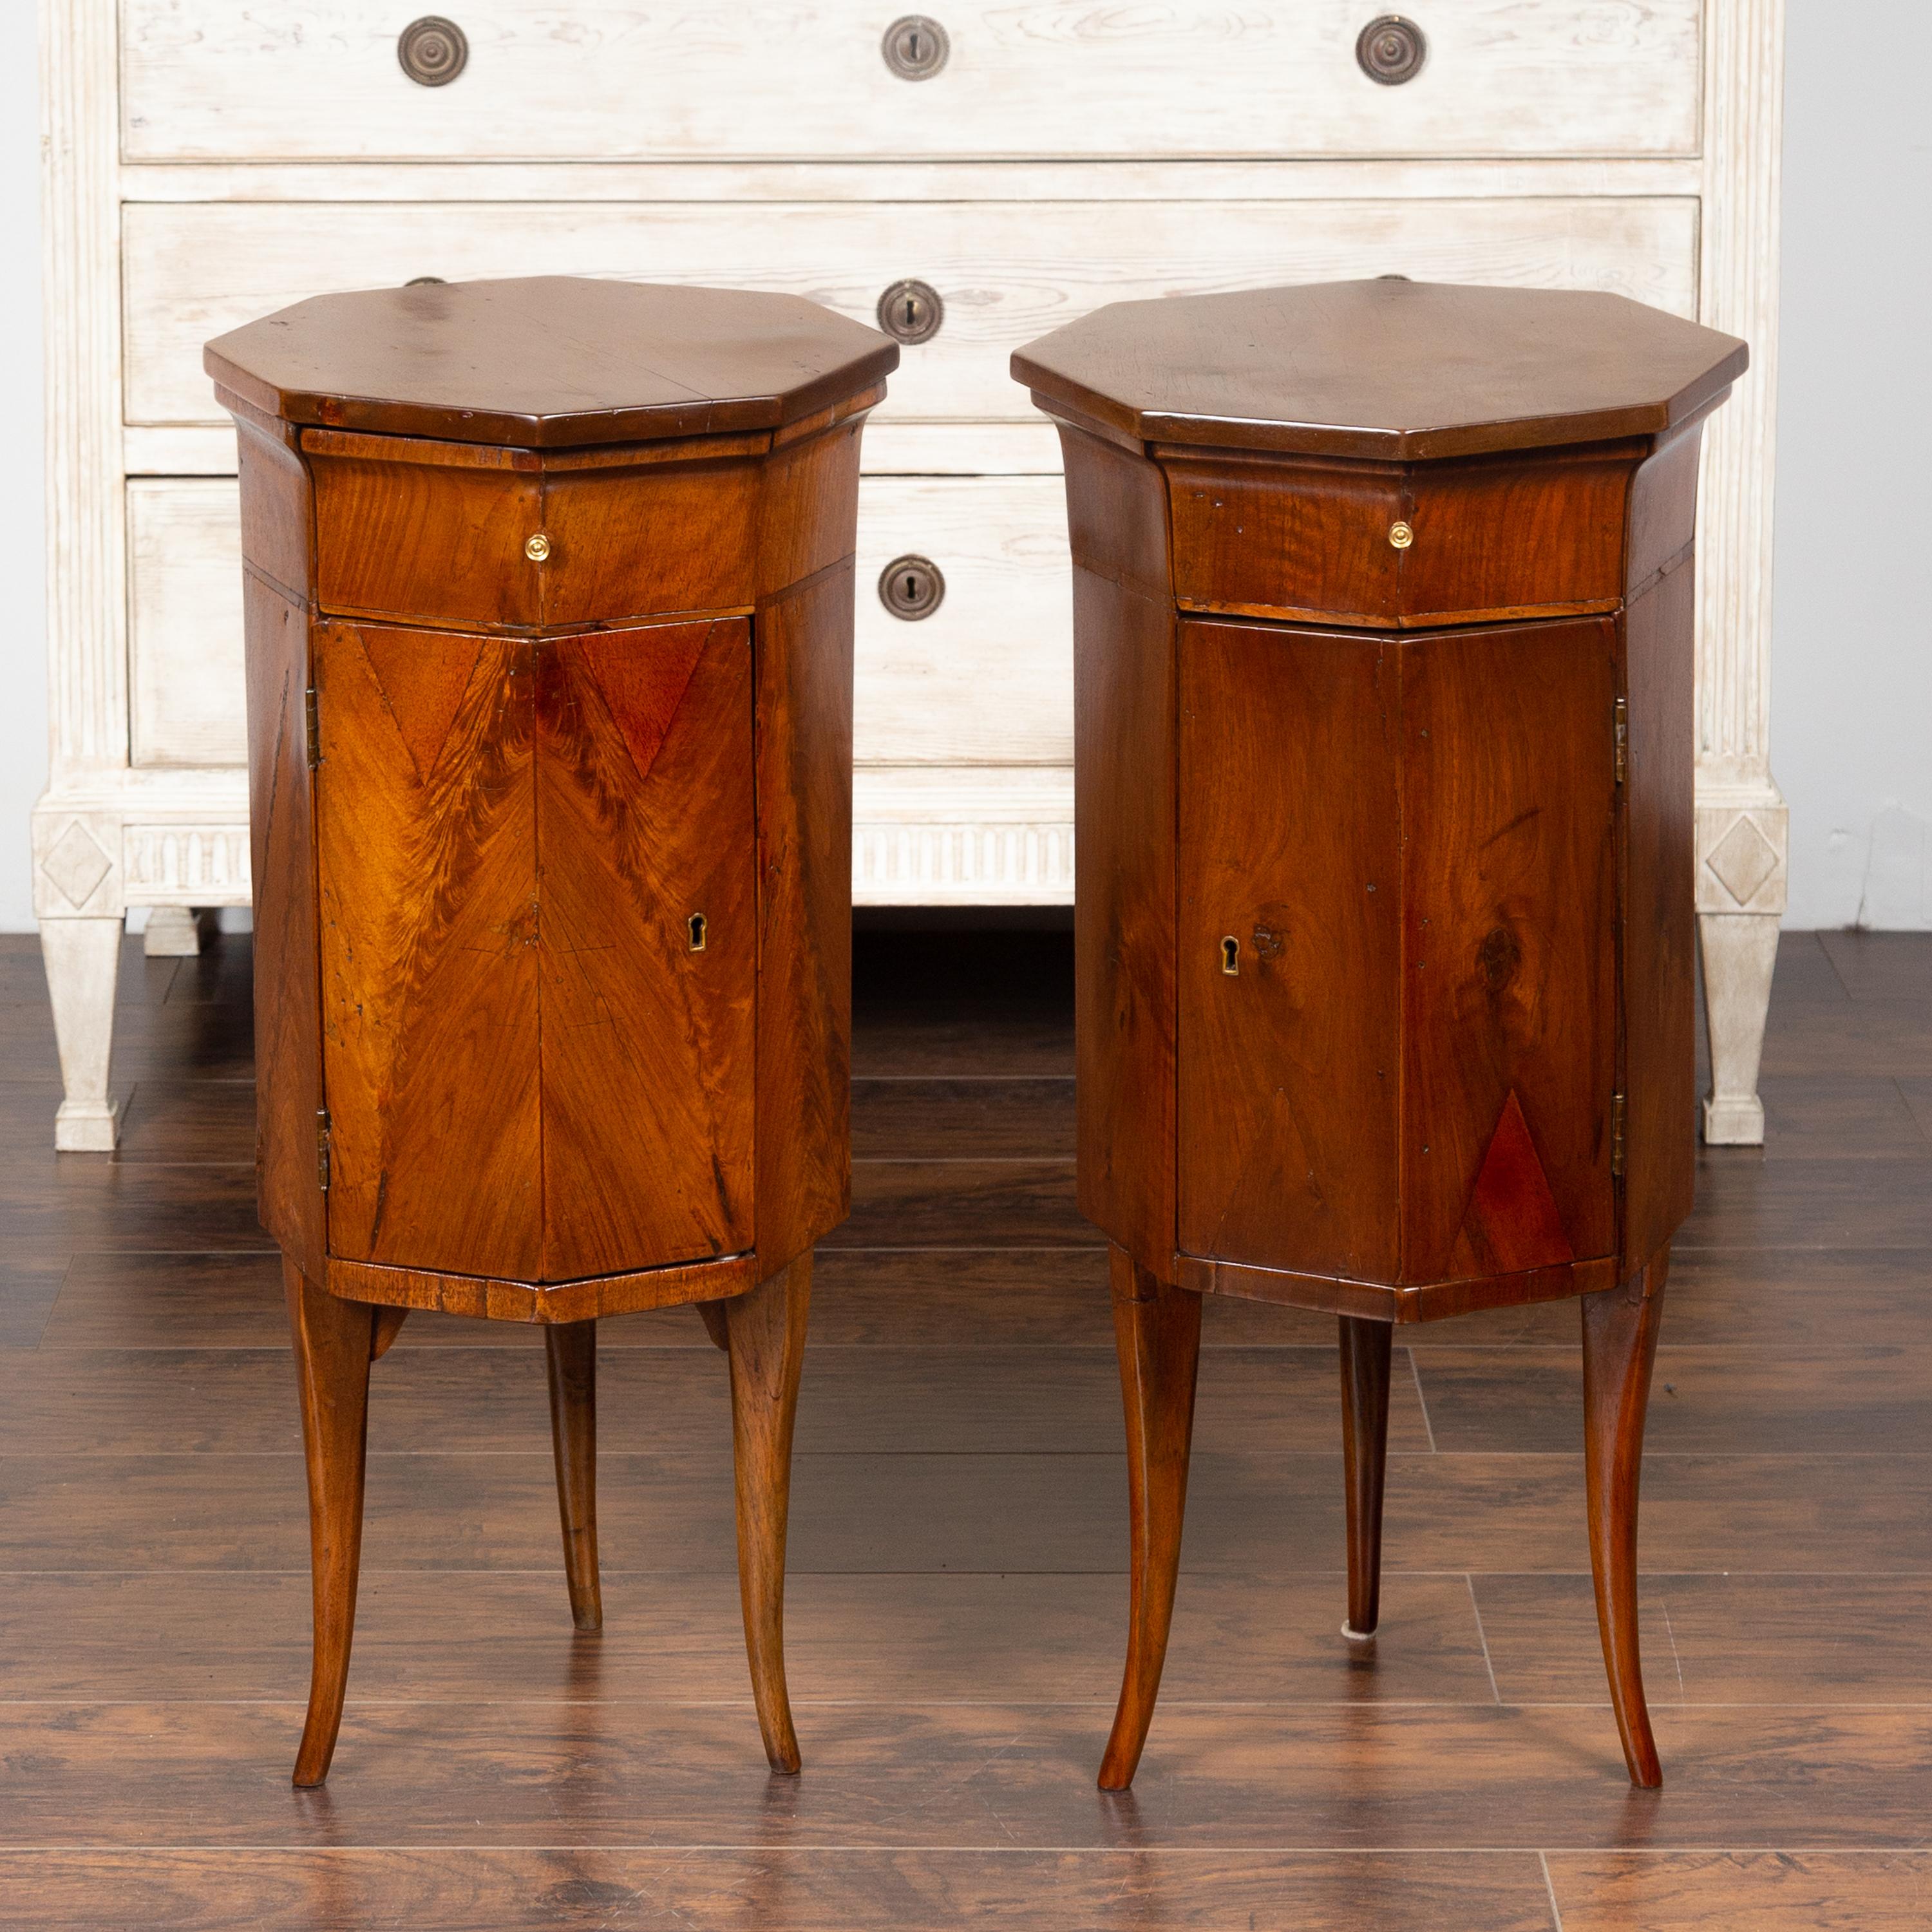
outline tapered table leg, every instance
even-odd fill
[[[1641,1675],[1637,1610],[1636,1532],[1642,1438],[1668,1264],[1668,1246],[1621,1286],[1582,1298],[1588,1520],[1597,1610],[1612,1699],[1631,1782],[1652,1789],[1663,1781]]]
[[[773,1771],[795,1774],[801,1762],[788,1701],[783,1649],[783,1600],[792,1438],[808,1314],[811,1258],[808,1251],[756,1288],[724,1305],[733,1408],[737,1534],[742,1608],[754,1696],[768,1759]]]
[[[1344,1316],[1339,1317],[1342,1406],[1348,1567],[1348,1617],[1343,1634],[1352,1638],[1370,1636],[1377,1628],[1393,1330],[1389,1322]]]
[[[326,1776],[340,1724],[353,1630],[364,1505],[367,1408],[374,1314],[370,1306],[340,1300],[314,1284],[285,1257],[284,1269],[302,1415],[310,1513],[314,1632],[312,1677],[307,1718],[292,1781],[299,1788],[320,1785]]]
[[[1126,1425],[1130,1528],[1130,1629],[1122,1690],[1098,1780],[1102,1790],[1124,1790],[1130,1785],[1139,1760],[1156,1698],[1170,1630],[1183,1526],[1198,1358],[1202,1297],[1160,1281],[1116,1246],[1111,1250],[1112,1296]]]
[[[601,1629],[602,1616],[596,1508],[596,1324],[594,1320],[548,1326],[544,1331],[554,1458],[564,1549],[566,1574],[574,1624],[579,1631]]]

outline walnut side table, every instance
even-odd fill
[[[799,1768],[783,1672],[782,1607],[790,1453],[814,1241],[848,1214],[853,560],[860,430],[898,352],[879,334],[793,297],[550,278],[376,290],[310,300],[213,341],[205,364],[238,428],[250,749],[260,1216],[283,1250],[308,1453],[314,1585],[314,1675],[294,1782],[322,1781],[341,1718],[357,1585],[369,1372],[412,1308],[544,1324],[568,1586],[577,1628],[600,1624],[593,1472],[596,1321],[604,1315],[694,1302],[730,1364],[742,1603],[757,1710],[772,1766]]]
[[[1589,1537],[1611,1694],[1633,1781],[1660,1782],[1636,1648],[1635,1532],[1640,1442],[1671,1235],[1690,1207],[1694,1170],[1693,548],[1700,425],[1747,363],[1742,342],[1611,296],[1432,286],[1392,279],[1111,306],[1018,352],[1012,371],[1060,424],[1075,572],[1079,1202],[1108,1237],[1130,1446],[1132,1582],[1127,1668],[1100,1784],[1124,1789],[1138,1764],[1157,1690],[1174,1602],[1203,1293],[1231,1294],[1334,1312],[1340,1318],[1351,1636],[1376,1628],[1392,1324],[1560,1297],[1581,1298]]]

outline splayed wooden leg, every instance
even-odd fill
[[[801,1765],[788,1700],[783,1650],[783,1598],[792,1440],[809,1306],[811,1257],[808,1251],[759,1287],[724,1304],[732,1393],[737,1533],[742,1608],[754,1700],[769,1762],[776,1772],[795,1774]]]
[[[310,1500],[314,1618],[313,1666],[307,1718],[292,1781],[299,1788],[320,1785],[326,1777],[340,1724],[353,1631],[364,1504],[367,1408],[374,1314],[370,1306],[340,1300],[312,1282],[284,1257],[284,1270],[302,1410]]]
[[[1390,1323],[1342,1316],[1339,1317],[1348,1558],[1348,1618],[1344,1635],[1365,1638],[1374,1634],[1379,1618],[1379,1583],[1393,1334]]]
[[[1184,1511],[1198,1356],[1202,1297],[1160,1281],[1116,1246],[1110,1251],[1113,1302],[1126,1424],[1130,1520],[1130,1630],[1122,1690],[1098,1780],[1103,1790],[1124,1790],[1130,1785],[1142,1751],[1156,1697],[1170,1630]]]
[[[373,1308],[372,1360],[380,1360],[394,1343],[410,1310],[404,1306],[381,1305]]]
[[[1669,1258],[1667,1245],[1645,1268],[1617,1288],[1582,1298],[1587,1499],[1589,1537],[1598,1620],[1610,1691],[1630,1780],[1639,1787],[1654,1788],[1663,1781],[1642,1681],[1638,1629],[1636,1534],[1642,1438]]]
[[[579,1631],[601,1629],[602,1616],[596,1508],[596,1322],[588,1321],[546,1327],[544,1332],[554,1458],[564,1549],[566,1574],[574,1624]]]

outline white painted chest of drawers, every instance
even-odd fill
[[[938,332],[911,345],[867,436],[860,532],[855,896],[861,904],[1056,903],[1072,896],[1070,610],[1057,445],[1006,369],[1012,347],[1103,301],[1365,274],[1612,289],[1748,336],[1756,368],[1707,439],[1699,819],[1707,976],[1742,1002],[1713,1021],[1720,1062],[1713,1132],[1749,1137],[1763,980],[1783,895],[1783,817],[1764,746],[1781,0],[1435,0],[1411,18],[1425,57],[1399,85],[1372,78],[1358,46],[1376,0],[1149,0],[1131,5],[943,0],[920,26],[862,0],[658,6],[646,0],[447,0],[466,55],[454,79],[421,85],[398,57],[411,0],[43,0],[54,776],[35,816],[36,882],[67,1082],[59,1144],[111,1146],[117,1121],[108,1061],[117,924],[125,909],[245,904],[248,895],[234,446],[200,367],[206,338],[311,293],[411,280],[568,272],[789,290],[871,320],[890,284],[915,278],[944,305]],[[945,587],[930,615],[896,616],[874,589],[890,562],[929,559]],[[923,78],[895,71],[888,48],[928,64]]]

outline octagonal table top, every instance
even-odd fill
[[[1070,411],[1143,441],[1403,461],[1665,434],[1720,399],[1749,362],[1741,340],[1614,294],[1423,283],[1390,278],[1112,304],[1034,341],[1013,354],[1011,372],[1047,410]]]
[[[796,296],[577,278],[544,278],[421,284],[319,296],[215,338],[206,346],[203,366],[219,385],[253,406],[294,423],[527,448],[556,448],[776,428],[872,386],[898,364],[898,346],[879,332]]]

